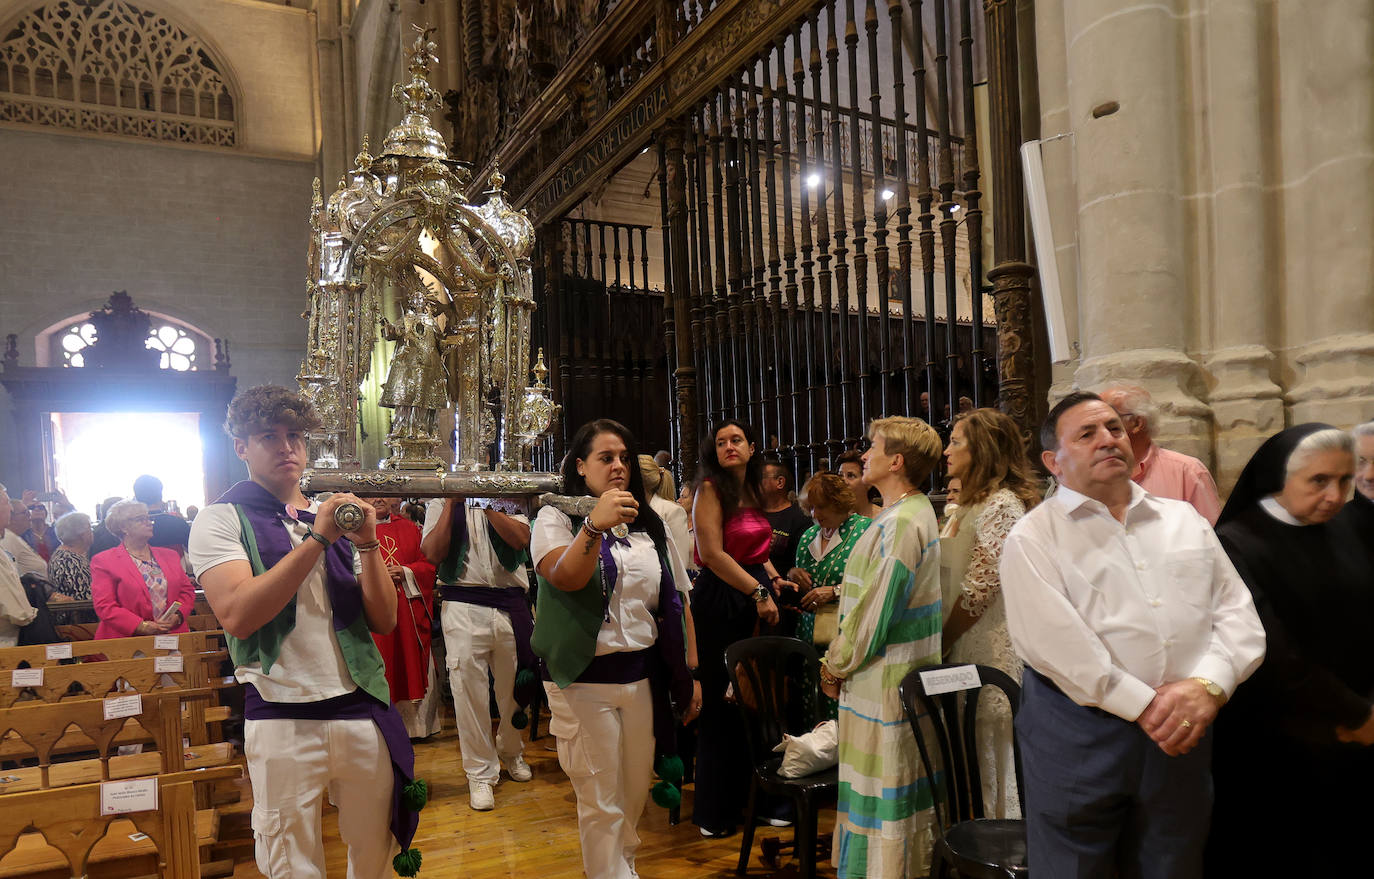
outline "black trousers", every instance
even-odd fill
[[[743,719],[737,706],[724,700],[729,681],[724,659],[727,647],[739,640],[751,637],[758,619],[754,601],[704,568],[694,585],[691,598],[698,648],[698,674],[702,689],[702,709],[698,720],[694,804],[692,819],[696,825],[718,832],[735,830],[745,805],[752,771]],[[761,567],[745,569],[760,579],[766,579]]]

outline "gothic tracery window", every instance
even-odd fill
[[[164,319],[156,319],[150,329],[145,347],[160,352],[159,368],[177,371],[193,371],[202,368],[202,354],[197,345],[199,333]],[[96,340],[95,326],[88,320],[70,325],[54,335],[61,358],[61,365],[65,367],[85,367],[84,350]]]
[[[162,17],[120,0],[54,0],[21,16],[0,38],[0,121],[203,145],[234,147],[237,142],[235,101],[223,69],[200,39]]]

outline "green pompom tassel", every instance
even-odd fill
[[[529,720],[528,716],[524,710],[517,710],[511,717],[511,725],[518,730],[523,730],[528,726]]]
[[[679,786],[684,774],[684,766],[680,757],[676,755],[671,755],[664,757],[659,757],[656,769],[658,776],[666,782]]]
[[[536,681],[536,677],[533,671],[527,668],[523,668],[518,671],[515,680],[514,686],[518,688],[532,686]]]
[[[670,810],[680,805],[682,797],[681,792],[676,786],[665,781],[660,781],[654,785],[651,791],[651,796],[655,804],[665,809]]]
[[[396,855],[393,859],[393,868],[397,875],[404,877],[413,877],[417,875],[422,863],[422,854],[417,848],[411,848]]]
[[[421,778],[416,778],[404,786],[402,793],[402,801],[406,808],[413,812],[417,812],[423,809],[427,803],[428,797],[428,789],[427,782]]]

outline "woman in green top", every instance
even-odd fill
[[[802,534],[793,569],[787,577],[805,590],[801,600],[802,613],[797,628],[797,637],[822,648],[828,645],[835,633],[838,622],[838,605],[844,568],[854,544],[871,522],[869,518],[851,512],[855,496],[843,478],[830,472],[821,472],[810,478],[804,486],[800,499],[801,508],[816,522]]]
[[[871,523],[871,519],[851,512],[855,498],[853,491],[842,477],[830,472],[821,472],[810,478],[805,485],[799,499],[801,506],[816,522],[803,533],[796,554],[796,566],[788,573],[788,579],[799,584],[805,591],[800,600],[801,611],[795,636],[823,651],[838,631],[840,588],[845,566],[856,541]],[[836,719],[838,710],[838,701],[821,695],[821,718]]]

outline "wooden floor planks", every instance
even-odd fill
[[[430,802],[422,813],[416,844],[425,857],[420,879],[581,879],[583,875],[576,822],[576,806],[571,786],[558,764],[550,735],[526,745],[526,758],[535,774],[531,783],[519,784],[504,776],[496,788],[496,810],[478,813],[469,808],[467,785],[461,766],[459,742],[449,717],[446,731],[416,745],[416,771],[430,782]],[[683,806],[683,824],[669,826],[667,812],[650,802],[639,825],[642,842],[636,865],[641,879],[722,879],[733,877],[741,836],[715,840],[704,839],[689,820],[691,791],[688,787]],[[342,879],[346,873],[346,850],[338,834],[336,813],[327,807],[324,818],[328,875]],[[760,840],[766,836],[790,836],[790,830],[758,828],[747,875],[758,877],[773,875],[797,876],[795,861],[776,872],[763,866],[759,860]],[[251,859],[236,868],[234,879],[260,879]],[[821,834],[828,834],[833,826],[833,811],[822,815]],[[818,878],[833,879],[836,871],[828,863],[819,865]]]

